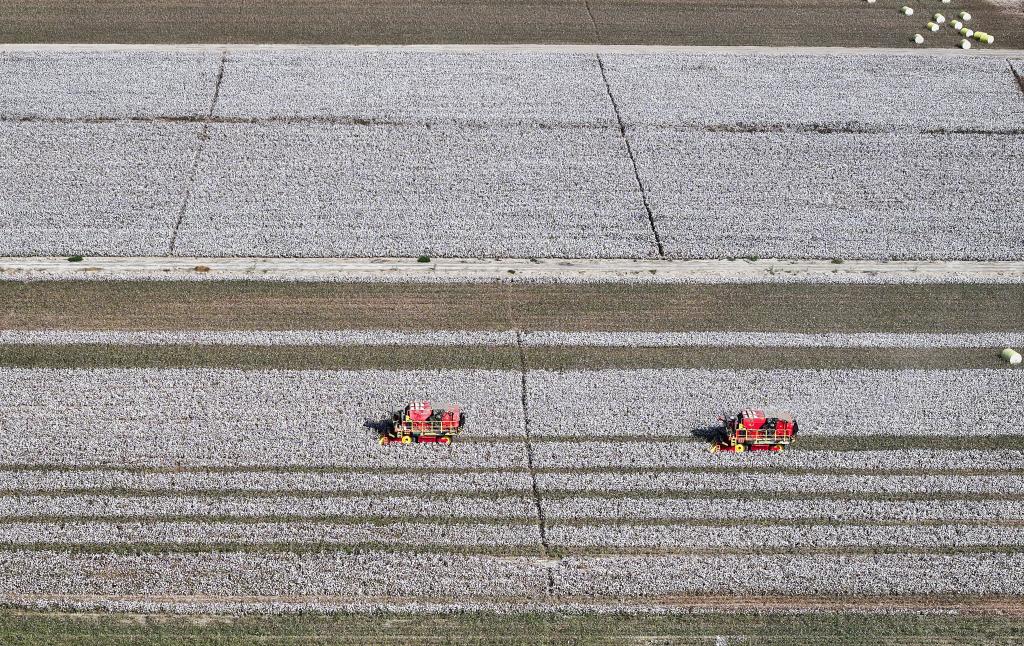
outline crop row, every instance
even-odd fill
[[[0,496],[0,517],[21,519],[69,517],[258,518],[292,517],[296,518],[435,517],[527,520],[537,518],[533,498],[527,494],[477,497],[433,495],[395,497],[384,493],[374,496],[290,496],[286,495],[238,496],[181,494],[140,496],[96,494],[47,495],[25,494]],[[807,498],[785,499],[731,497],[726,491],[717,496],[688,498],[658,497],[540,497],[546,519],[597,519],[623,521],[674,520],[828,520],[838,522],[899,521],[909,523],[920,521],[1003,521],[1024,522],[1024,500],[958,500],[916,501]]]
[[[425,523],[402,522],[394,523],[258,522],[251,523],[174,521],[136,522],[121,520],[117,522],[78,520],[57,522],[17,522],[0,524],[0,544],[12,546],[63,545],[88,547],[165,545],[214,548],[219,545],[277,548],[282,545],[311,546],[321,550],[346,546],[383,545],[420,552],[466,548],[540,548],[538,525],[530,523],[509,524]],[[1019,527],[973,525],[893,526],[818,525],[804,526],[741,524],[724,528],[698,525],[584,525],[555,523],[546,528],[546,543],[558,551],[591,550],[689,550],[712,551],[790,549],[884,548],[936,549],[974,547],[1019,547],[1024,544],[1024,534]]]
[[[539,473],[536,477],[539,489],[543,492],[612,492],[625,493],[637,491],[663,492],[701,492],[716,491],[727,492],[798,493],[811,495],[815,493],[901,494],[989,494],[997,496],[1009,492],[1024,491],[1024,476],[1018,475],[981,476],[975,475],[854,475],[749,473],[740,471],[724,472],[626,472],[615,473]],[[5,480],[0,472],[0,484]]]
[[[83,595],[100,595],[113,604],[126,597],[174,597],[183,602],[198,596],[229,602],[240,597],[264,597],[263,603],[299,602],[309,609],[343,599],[396,603],[411,598],[469,602],[489,600],[541,600],[552,576],[551,592],[563,598],[636,600],[656,604],[663,595],[708,593],[814,595],[915,594],[1024,595],[1024,555],[991,553],[949,556],[908,554],[834,557],[823,555],[733,556],[708,557],[660,556],[570,557],[551,562],[528,558],[424,553],[411,560],[407,554],[368,552],[356,554],[324,553],[303,554],[219,553],[173,554],[77,554],[48,551],[9,551],[0,553],[0,584],[5,600],[23,604],[35,597],[54,604]]]
[[[199,117],[208,115],[212,101],[221,53],[214,50],[144,50],[134,49],[95,51],[41,49],[0,52],[0,84],[5,90],[0,96],[0,119],[37,118],[111,118],[173,116],[180,117]]]
[[[1021,125],[1015,116],[1020,96],[1003,58],[987,58],[854,55],[845,52],[837,55],[687,54],[602,55],[609,83],[627,125],[687,125],[698,127],[742,126],[755,131],[776,128],[835,130],[856,129],[948,129],[954,124],[977,130],[1015,130]],[[972,83],[952,88],[942,79],[953,77],[970,78]]]
[[[607,80],[625,124],[677,127],[812,127],[833,129],[948,128],[952,122],[974,130],[1014,129],[1018,96],[1013,76],[1001,58],[830,55],[686,54],[601,54]],[[322,117],[393,123],[555,124],[615,128],[616,119],[596,56],[591,54],[532,52],[404,52],[386,48],[343,50],[310,47],[268,50],[228,49],[215,112],[217,117],[268,118]],[[212,49],[127,51],[33,50],[0,53],[0,81],[7,90],[0,100],[0,118],[43,117],[206,116],[211,106],[222,51]],[[970,85],[948,86],[947,78],[971,78]]]
[[[396,474],[385,472],[354,472],[350,473],[259,471],[230,472],[212,471],[184,472],[105,470],[0,470],[0,491],[33,491],[42,492],[75,489],[198,492],[216,493],[225,491],[261,493],[286,491],[327,494],[335,493],[358,494],[417,493],[427,496],[452,492],[460,493],[514,491],[529,492],[533,483],[526,469],[515,471],[443,473],[417,472]]]
[[[561,594],[619,598],[638,598],[691,593],[778,594],[798,595],[817,594],[866,595],[961,594],[1024,595],[1024,555],[980,553],[971,555],[904,554],[836,557],[828,555],[798,556],[733,556],[710,557],[676,556],[649,557],[633,556],[564,558],[554,572],[554,586]]]
[[[533,482],[527,470],[482,472],[432,473],[428,472],[378,473],[365,472],[201,471],[170,473],[103,469],[99,470],[0,470],[0,492],[44,492],[81,489],[152,492],[230,492],[365,493],[420,493],[424,495],[452,493],[530,491]],[[873,494],[986,494],[995,495],[1024,490],[1024,475],[929,475],[813,474],[763,473],[737,469],[730,471],[699,471],[541,472],[535,475],[539,489],[546,493],[710,492],[750,492],[794,494],[807,492]]]
[[[556,523],[546,526],[546,541],[554,548],[590,548],[645,549],[752,550],[861,547],[876,548],[914,548],[918,549],[981,546],[1024,546],[1024,532],[1021,527],[962,525],[915,526],[835,526],[825,525],[803,526],[741,525],[726,527],[717,527],[682,525],[565,525]]]
[[[673,520],[725,519],[742,521],[819,519],[835,521],[901,521],[909,524],[920,521],[943,521],[948,522],[980,520],[1024,521],[1024,501],[1003,500],[997,497],[990,500],[896,501],[872,500],[838,500],[814,498],[791,500],[729,498],[727,493],[719,497],[686,499],[664,498],[549,498],[541,497],[545,518],[549,520],[587,518],[613,519],[623,522],[654,519]]]
[[[74,516],[78,517],[103,516],[132,517],[231,517],[235,518],[304,517],[424,517],[536,519],[536,508],[531,496],[473,497],[434,495],[392,497],[385,491],[377,495],[328,497],[264,496],[242,497],[185,495],[175,496],[123,496],[78,494],[65,496],[23,495],[0,496],[0,518],[9,517],[24,518]]]
[[[546,569],[529,558],[503,558],[435,553],[410,554],[393,552],[291,554],[229,553],[120,555],[114,554],[74,554],[52,551],[16,551],[0,552],[0,587],[9,599],[40,595],[139,595],[147,597],[196,595],[233,598],[243,596],[313,598],[330,594],[352,598],[421,596],[438,598],[483,597],[533,597],[547,586]]]
[[[522,334],[523,345],[540,347],[553,346],[657,347],[711,346],[716,347],[786,347],[799,348],[810,347],[833,348],[994,348],[1007,345],[1024,345],[1024,334],[1018,333],[825,333],[821,334],[801,333],[709,331],[703,332],[595,332],[527,331]],[[0,343],[5,337],[0,332]]]
[[[629,154],[617,129],[512,127],[495,129],[319,123],[211,123],[194,176],[189,165],[199,144],[198,123],[56,123],[0,124],[0,155],[16,161],[0,169],[0,221],[11,223],[0,230],[0,255],[120,255],[386,257],[432,256],[653,258],[660,255]],[[1008,135],[950,134],[857,134],[709,132],[639,129],[628,133],[665,255],[678,258],[778,257],[817,258],[1008,260],[1024,257],[1021,204],[1012,197],[1024,190],[1013,163],[1016,139]],[[827,205],[806,196],[829,194]],[[739,186],[723,177],[749,177]],[[176,230],[182,204],[187,208]]]
[[[540,547],[540,536],[536,523],[511,524],[421,523],[352,523],[340,524],[297,522],[266,522],[244,523],[212,522],[103,522],[76,521],[72,522],[24,522],[0,524],[0,543],[8,545],[59,544],[100,546],[119,545],[125,546],[153,544],[168,545],[214,545],[223,544],[252,546],[294,544],[314,545],[321,549],[340,546],[373,544],[415,549],[419,551],[465,547]]]
[[[170,235],[186,193],[191,161],[196,153],[200,126],[196,124],[134,123],[96,124],[91,123],[55,125],[51,124],[0,122],[0,192],[0,255],[64,255],[105,252],[109,255],[167,255]]]
[[[0,446],[0,462],[11,464],[277,465],[410,466],[526,466],[525,447],[521,442],[405,447],[377,446],[374,428],[411,400],[428,399],[436,403],[459,401],[467,413],[466,436],[519,436],[524,430],[519,373],[478,371],[392,372],[177,370],[132,370],[0,370],[0,424],[11,439]]]
[[[416,332],[392,330],[336,330],[224,331],[36,331],[0,330],[0,344],[34,344],[57,345],[83,344],[148,345],[186,344],[190,345],[313,346],[461,346],[469,345],[508,346],[517,344],[514,331],[430,331]]]
[[[257,256],[406,257],[419,255],[509,257],[652,257],[658,253],[630,160],[617,129],[524,129],[502,130],[409,126],[405,127],[275,123],[271,124],[213,124],[196,173],[196,181],[177,237],[176,254],[203,256]]]
[[[1015,196],[1024,192],[1024,179],[1015,169],[1021,135],[888,133],[875,135],[807,132],[704,132],[639,128],[628,132],[638,167],[667,256],[681,258],[774,257],[855,259],[1014,260],[1024,257],[1024,206]]]
[[[609,370],[585,372],[531,371],[528,381],[528,398],[532,432],[539,434],[599,437],[604,434],[652,435],[690,437],[692,430],[717,426],[716,415],[751,408],[780,409],[794,412],[804,432],[819,435],[962,435],[1015,433],[1016,422],[1024,413],[1024,404],[1018,394],[1024,391],[1024,372],[1011,370],[897,370],[790,370],[766,367],[762,370]]]

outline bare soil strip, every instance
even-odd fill
[[[342,43],[365,44],[471,43],[598,43],[625,44],[914,47],[908,36],[907,20],[887,6],[853,5],[836,0],[819,1],[813,7],[796,0],[775,0],[767,6],[738,5],[718,0],[687,2],[680,0],[606,0],[574,1],[536,0],[527,4],[480,0],[458,3],[381,0],[369,3],[352,0],[258,0],[250,2],[185,3],[171,0],[146,0],[127,7],[102,0],[89,0],[70,4],[56,0],[30,0],[7,5],[0,27],[1,42],[172,43]],[[997,46],[1012,47],[1024,42],[1024,17],[1011,7],[977,1],[969,6],[978,23],[999,28]],[[930,45],[951,46],[953,32],[928,39]]]
[[[0,328],[15,330],[330,330],[360,329],[429,330],[683,331],[838,332],[1019,332],[1024,326],[1024,284],[686,284],[664,285],[588,284],[567,285],[491,284],[276,283],[253,281],[184,282],[73,281],[0,282]]]
[[[459,369],[519,370],[519,359],[516,348],[501,346],[299,346],[133,345],[81,344],[56,346],[46,344],[0,345],[0,367],[33,368],[197,368],[331,370],[387,369],[392,370]],[[742,347],[618,348],[580,346],[569,348],[528,349],[525,353],[529,370],[579,370],[653,368],[759,369],[767,365],[783,365],[790,369],[979,369],[1003,367],[998,348],[802,348]]]

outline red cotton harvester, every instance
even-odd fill
[[[458,405],[455,405],[434,409],[428,401],[413,401],[401,411],[393,413],[391,421],[380,433],[379,443],[384,446],[393,443],[409,444],[416,443],[429,443],[450,444],[453,436],[460,433],[465,423],[465,414],[461,412]]]
[[[713,452],[771,451],[775,452],[782,451],[784,447],[794,442],[799,429],[798,423],[791,413],[748,409],[734,416],[720,417],[719,420],[724,422],[724,435],[709,448]]]

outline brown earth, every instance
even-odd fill
[[[308,43],[312,44],[539,43],[784,46],[913,47],[909,37],[921,30],[932,7],[919,0],[907,0],[918,11],[911,19],[898,14],[898,4],[855,2],[844,0],[773,0],[769,2],[730,0],[532,0],[509,2],[498,0],[232,0],[213,2],[202,0],[143,0],[127,3],[110,0],[3,0],[0,4],[0,43]],[[1024,47],[1024,14],[1005,2],[998,5],[982,0],[968,5],[976,24],[997,34],[997,47]],[[948,29],[927,38],[926,46],[951,46],[958,38]]]
[[[511,346],[312,346],[132,345],[80,344],[62,346],[34,345],[0,345],[0,366],[23,368],[220,368],[245,369],[346,370],[488,369],[519,370],[521,366],[518,350]],[[964,369],[1004,367],[998,349],[958,348],[803,348],[739,347],[618,348],[577,346],[525,349],[527,368],[538,370],[579,370],[653,368],[761,369],[767,366],[783,366],[788,369]]]
[[[0,281],[0,329],[21,330],[324,330],[352,329],[449,330],[677,331],[842,332],[924,332],[941,333],[1019,331],[1024,327],[1024,285],[966,284],[895,285],[748,284],[656,285],[589,284],[575,285],[288,283],[234,281],[198,282],[58,281],[22,282]]]

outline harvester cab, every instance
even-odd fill
[[[724,424],[723,434],[720,439],[711,446],[711,452],[720,452],[767,451],[778,452],[794,442],[799,429],[798,423],[792,414],[788,412],[747,409],[735,415],[725,416],[719,418]]]
[[[419,443],[429,443],[450,444],[453,437],[461,431],[465,424],[465,415],[456,404],[434,409],[429,401],[413,401],[402,410],[392,413],[391,422],[381,430],[379,440],[381,445],[396,443],[406,444]]]

